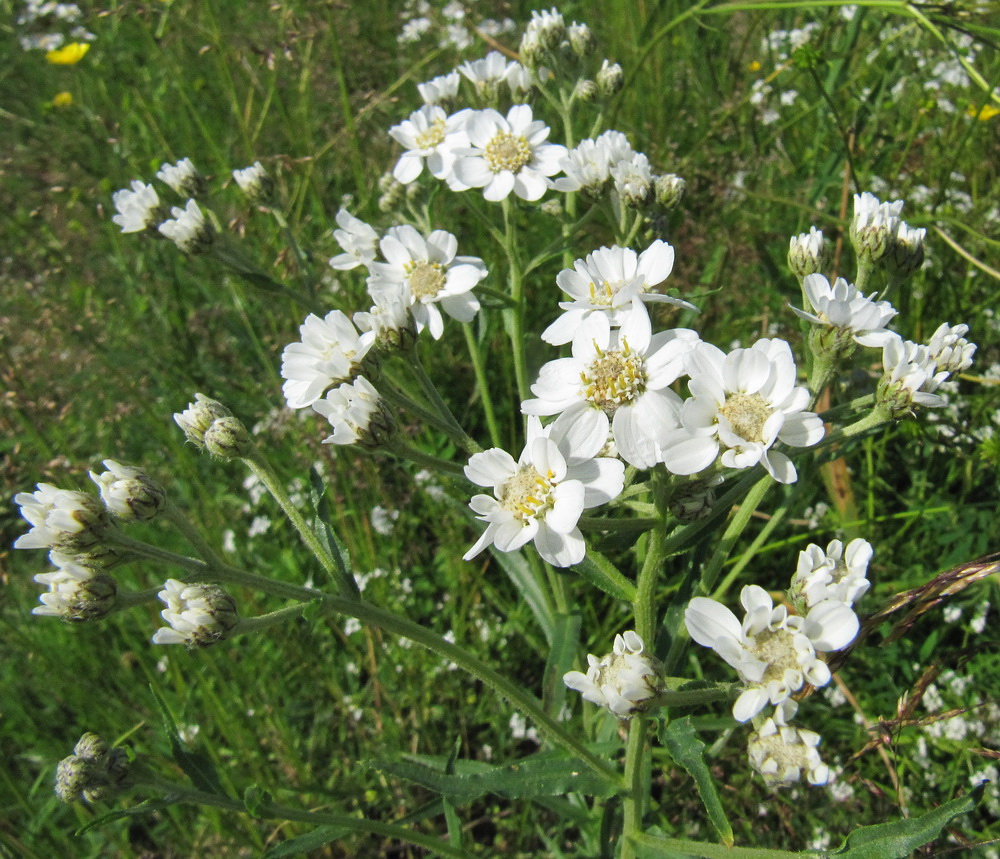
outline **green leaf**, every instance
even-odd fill
[[[641,859],[688,859],[693,856],[699,859],[823,859],[827,854],[815,851],[796,852],[765,848],[744,848],[691,840],[660,837],[658,829],[652,829],[648,832],[631,834],[629,838],[635,848],[635,855]]]
[[[267,850],[263,855],[263,859],[281,859],[306,853],[324,846],[343,837],[350,832],[350,828],[333,826],[321,826],[308,833],[288,840]]]
[[[564,674],[573,668],[576,660],[581,620],[580,614],[558,614],[556,618],[554,634],[544,672],[542,695],[546,712],[553,716],[557,715],[561,710],[565,701],[567,689],[562,679]]]
[[[337,536],[335,532],[328,524],[333,519],[324,481],[316,469],[310,468],[311,499],[315,512],[312,527],[317,537],[338,568],[344,582],[356,583],[351,568],[350,556],[346,547]],[[358,597],[359,593],[355,583],[353,595]]]
[[[468,774],[449,774],[420,762],[409,760],[371,762],[371,766],[379,771],[408,780],[449,798],[456,803],[470,802],[488,793],[510,799],[521,799],[548,796],[561,796],[573,790],[592,796],[608,796],[616,790],[615,786],[572,760],[536,756],[505,767],[492,767]]]
[[[161,717],[162,725],[170,743],[173,759],[189,778],[194,786],[201,791],[226,796],[213,762],[205,754],[190,751],[180,738],[176,723],[165,701],[151,684],[150,689]]]
[[[268,805],[272,801],[272,797],[269,791],[256,785],[251,785],[245,789],[243,797],[244,805],[248,813],[256,817],[262,816],[262,806]]]
[[[982,782],[970,792],[916,818],[905,819],[889,823],[861,827],[850,833],[842,847],[832,855],[846,859],[902,859],[909,856],[911,852],[937,838],[944,826],[955,817],[972,811],[980,801],[985,786]]]
[[[536,579],[528,562],[520,552],[501,552],[491,548],[491,554],[517,588],[534,615],[549,644],[553,643],[555,632],[555,618],[553,609],[549,601],[546,591]]]
[[[628,579],[603,555],[589,547],[583,560],[572,568],[590,583],[619,600],[627,602],[634,602],[636,595],[636,586]]]
[[[77,837],[91,830],[120,819],[145,815],[166,808],[175,803],[169,796],[162,799],[148,800],[126,809],[115,810],[99,816],[89,822],[74,833]]]
[[[711,823],[724,844],[731,847],[734,841],[732,828],[727,818],[715,786],[715,782],[704,759],[703,752],[705,745],[698,737],[688,716],[671,722],[665,730],[661,731],[660,736],[674,761],[684,768],[694,779]]]

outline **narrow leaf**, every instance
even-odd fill
[[[698,737],[688,716],[671,722],[661,734],[661,738],[675,762],[682,766],[695,781],[701,798],[711,823],[724,844],[731,847],[734,842],[733,832],[715,787],[715,782],[704,759],[703,752],[705,745]]]
[[[546,591],[536,579],[529,564],[520,552],[501,552],[491,549],[491,554],[517,588],[522,597],[528,605],[550,645],[554,639],[555,625],[554,610],[550,604]]]
[[[162,725],[170,743],[173,759],[189,778],[196,788],[203,791],[220,795],[226,795],[212,761],[205,754],[190,751],[180,738],[179,732],[174,719],[165,701],[151,684],[150,689],[161,717]]]
[[[371,766],[385,773],[411,781],[460,803],[472,801],[486,794],[494,794],[511,800],[547,796],[561,796],[573,790],[592,796],[609,796],[616,787],[574,761],[561,758],[539,758],[535,757],[506,767],[494,767],[487,771],[463,775],[446,773],[422,763],[409,760],[372,762]]]
[[[169,796],[162,799],[144,801],[134,806],[124,809],[115,810],[99,816],[89,822],[74,833],[77,837],[91,830],[120,819],[145,815],[166,808],[175,803]]]
[[[244,806],[249,814],[256,817],[262,816],[261,813],[262,807],[270,803],[272,799],[270,792],[256,785],[251,785],[245,789],[243,797]]]
[[[620,600],[627,602],[634,602],[636,595],[636,586],[629,580],[603,555],[589,547],[583,561],[571,568],[580,574],[586,580],[603,591]]]
[[[573,668],[576,660],[581,620],[580,614],[560,614],[556,616],[554,634],[545,668],[543,683],[543,701],[547,713],[556,716],[561,710],[565,701],[567,689],[562,679],[564,674]]]
[[[937,838],[945,825],[957,816],[972,811],[981,799],[986,783],[980,783],[969,793],[954,799],[916,818],[905,819],[889,823],[861,827],[850,833],[842,847],[832,855],[846,859],[904,859],[913,851]]]
[[[634,847],[636,855],[642,859],[684,859],[684,857],[697,857],[697,859],[822,859],[829,854],[812,851],[796,852],[764,848],[747,848],[681,839],[662,837],[648,833],[635,833],[628,836]]]
[[[267,850],[263,855],[263,859],[282,859],[307,853],[339,839],[351,831],[346,827],[328,826],[321,826],[308,833],[288,840]]]
[[[311,499],[315,513],[312,525],[313,529],[321,543],[333,560],[341,574],[343,581],[350,583],[355,582],[351,567],[350,555],[346,547],[337,536],[335,532],[328,524],[332,520],[332,515],[324,481],[316,469],[310,469]],[[358,596],[357,590],[353,595]]]

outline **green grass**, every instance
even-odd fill
[[[373,572],[364,595],[458,641],[531,691],[541,693],[548,648],[524,597],[492,559],[460,560],[477,533],[465,511],[465,486],[439,501],[427,495],[409,463],[320,444],[322,429],[284,409],[278,372],[282,347],[295,339],[306,309],[251,288],[205,257],[184,257],[165,241],[121,234],[111,222],[111,192],[186,155],[212,180],[209,206],[266,270],[297,286],[328,275],[334,217],[347,193],[354,213],[382,228],[395,221],[377,210],[378,180],[397,155],[385,131],[419,105],[415,85],[486,51],[480,42],[461,55],[432,41],[399,46],[397,4],[233,4],[185,0],[84,10],[95,44],[79,65],[60,67],[18,47],[13,23],[21,5],[2,0],[0,166],[2,309],[0,313],[0,479],[7,498],[42,481],[84,490],[103,457],[146,466],[215,543],[234,531],[233,563],[290,583],[325,580],[270,499],[249,503],[241,468],[197,455],[170,419],[199,391],[222,400],[249,425],[263,421],[262,443],[284,482],[303,481],[317,461],[328,476],[333,526],[360,574]],[[1000,82],[995,29],[980,15],[925,11],[927,23],[893,2],[863,6],[848,22],[834,6],[800,3],[693,4],[665,2],[567,4],[564,16],[591,23],[604,55],[621,62],[630,83],[603,115],[658,167],[688,180],[685,203],[655,228],[678,250],[672,282],[703,309],[689,324],[717,345],[781,335],[801,354],[801,330],[787,307],[800,293],[784,262],[789,236],[815,225],[845,240],[835,270],[850,273],[850,193],[874,188],[882,199],[905,198],[908,224],[927,227],[928,263],[897,303],[897,331],[926,339],[941,321],[967,322],[980,351],[959,387],[967,427],[997,426],[998,321],[996,119],[969,117],[990,100],[979,86],[928,88],[936,64],[981,45],[973,66],[991,88]],[[184,804],[73,835],[96,811],[58,803],[52,792],[54,767],[86,729],[126,743],[163,775],[180,780],[149,686],[156,687],[180,724],[199,726],[191,745],[211,759],[231,796],[256,783],[282,804],[393,821],[414,813],[414,828],[443,837],[447,826],[433,794],[367,764],[408,752],[506,763],[536,750],[509,727],[513,708],[440,658],[371,627],[349,632],[343,618],[315,616],[198,652],[150,646],[159,603],[78,627],[31,616],[44,556],[8,549],[25,528],[13,505],[0,507],[1,645],[0,844],[15,856],[257,855],[310,827]],[[745,582],[781,590],[805,544],[863,535],[876,546],[872,588],[861,611],[997,548],[1000,451],[995,441],[948,440],[923,418],[844,446],[849,494],[820,480],[770,492],[763,514],[787,504],[783,520],[746,556],[766,518],[753,521],[722,570],[746,564],[725,598],[730,605]],[[892,727],[883,750],[847,761],[871,736],[851,719],[852,708],[816,693],[804,705],[855,795],[834,805],[822,789],[770,795],[745,765],[745,735],[721,704],[695,713],[739,845],[799,850],[826,831],[834,849],[851,828],[930,810],[965,790],[1000,741],[997,717],[960,741],[933,736],[924,755],[918,724]],[[1000,682],[991,634],[971,633],[967,622],[982,601],[998,604],[995,575],[950,600],[964,609],[963,621],[946,624],[936,607],[896,644],[860,648],[839,675],[868,720],[894,719],[898,700],[930,664],[973,678],[971,692],[948,692],[947,708],[997,704]],[[468,848],[482,856],[599,855],[599,830],[581,819],[582,800],[511,801],[488,795],[458,809]],[[422,342],[419,353],[462,423],[479,440],[489,437],[462,333],[453,325],[440,343]],[[655,747],[650,822],[679,838],[715,838],[688,776]],[[627,608],[571,573],[555,575],[582,625],[574,666],[632,624]],[[487,308],[481,328],[504,444],[519,451],[523,430],[497,308]],[[273,177],[309,266],[300,268],[275,223],[242,200],[228,174],[260,158]],[[440,191],[428,204],[466,253],[481,255],[498,272],[503,259],[471,212],[481,201]],[[675,558],[656,595],[657,606],[681,605],[714,542]],[[560,258],[535,270],[526,285],[533,333],[548,323]],[[312,854],[317,856],[424,855],[386,839],[352,834]],[[809,52],[786,60],[760,47],[767,33],[815,23]],[[617,744],[618,723],[569,697],[576,732]],[[996,802],[948,826],[958,839],[1000,838]],[[799,95],[768,125],[750,99],[755,78]],[[349,271],[321,301],[349,312],[366,306],[363,275]],[[713,655],[688,651],[680,670],[712,679],[732,679]],[[114,575],[132,587],[149,587],[176,572],[137,563]],[[631,536],[600,543],[632,578],[638,556]],[[540,245],[558,229],[522,205],[518,224]],[[405,429],[426,451],[463,459],[415,421]],[[390,538],[372,529],[369,511],[379,504],[401,512]],[[572,259],[614,239],[606,228],[595,226],[573,246]],[[275,600],[242,592],[239,609],[248,616],[277,608]],[[154,523],[144,532],[165,548],[186,551],[177,535]],[[481,12],[526,22],[531,6],[514,3]],[[556,352],[540,343],[528,352],[529,377]],[[861,371],[840,381],[845,396],[872,389]],[[586,106],[574,133],[586,136],[599,110]],[[265,535],[245,536],[258,515],[273,520]],[[59,91],[73,93],[71,107],[51,106]]]

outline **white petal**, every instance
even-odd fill
[[[742,632],[741,626],[735,615],[727,608],[715,600],[703,597],[695,597],[689,603],[685,611],[685,623],[692,640],[703,646],[715,649],[719,642],[728,640],[740,644]]]

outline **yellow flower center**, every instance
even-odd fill
[[[554,484],[552,479],[555,475],[550,471],[543,475],[532,465],[524,465],[519,467],[518,471],[499,488],[498,500],[503,508],[512,512],[514,516],[522,521],[529,518],[543,518],[546,512],[555,504],[551,497]]]
[[[720,410],[729,422],[734,433],[748,442],[764,443],[763,432],[764,424],[774,411],[771,405],[759,394],[734,393],[728,396],[725,403]]]
[[[408,283],[415,300],[433,299],[444,287],[446,282],[445,271],[441,264],[425,261],[408,263],[403,267],[408,276]]]
[[[645,390],[647,378],[642,357],[630,350],[626,340],[623,340],[622,350],[601,351],[598,347],[598,355],[580,375],[583,384],[582,393],[584,397],[606,412],[610,416],[622,405],[641,395]]]
[[[599,284],[591,282],[589,286],[590,298],[590,304],[598,306],[611,306],[615,295],[620,291],[625,284],[625,281],[617,281],[613,283],[605,280]]]
[[[516,173],[531,161],[532,155],[531,148],[526,138],[501,131],[497,133],[485,148],[484,158],[490,170],[495,173],[506,170]]]
[[[765,685],[772,681],[783,682],[785,671],[789,669],[801,671],[802,667],[798,660],[798,654],[793,643],[793,633],[785,628],[772,631],[765,629],[752,638],[754,645],[750,648],[756,657],[768,665],[760,682]]]
[[[430,149],[435,147],[443,141],[445,136],[445,120],[439,117],[434,119],[430,127],[425,131],[416,135],[415,140],[419,149]]]

